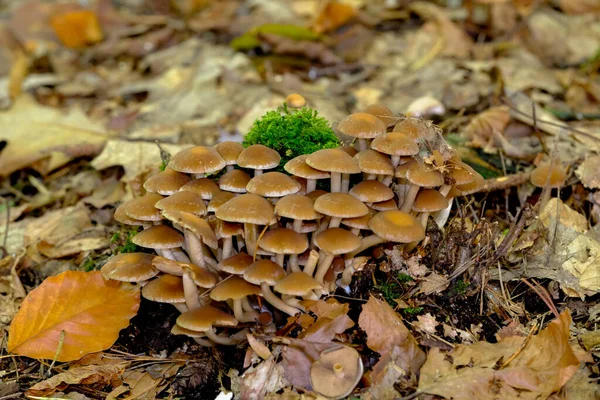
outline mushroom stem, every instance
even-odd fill
[[[411,211],[414,201],[417,195],[420,188],[418,185],[411,185],[411,186],[405,198],[402,206],[401,211],[408,213]]]
[[[316,190],[317,182],[317,180],[315,179],[307,179],[306,188],[306,193],[309,193],[315,190]]]
[[[200,239],[189,230],[187,228],[184,232],[184,236],[188,253],[191,259],[192,263],[202,268],[207,269],[207,267],[202,247],[202,243]]]
[[[254,177],[259,176],[263,174],[263,170],[261,169],[255,169],[254,172]]]
[[[545,207],[548,203],[551,197],[551,193],[552,189],[549,187],[544,187],[542,192],[542,196],[540,200],[539,201],[539,211],[541,212]]]
[[[178,248],[176,249],[172,249],[172,253],[176,260],[180,262],[188,262],[189,264],[190,260],[189,257],[180,249]]]
[[[265,281],[261,285],[261,289],[264,297],[267,302],[269,302],[272,306],[289,315],[293,315],[297,314],[300,310],[286,303],[274,294],[271,290],[269,286]]]
[[[303,271],[305,273],[309,275],[310,276],[314,275],[313,274],[319,258],[319,254],[316,250],[311,250]]]
[[[221,261],[230,257],[233,255],[233,241],[231,237],[228,237],[223,239],[223,245],[221,257],[219,261]]]
[[[342,174],[341,177],[341,192],[344,193],[348,193],[349,189],[350,179],[350,174]]]
[[[372,235],[362,239],[360,247],[353,251],[345,255],[345,259],[349,259],[353,257],[363,251],[373,246],[377,245],[381,243],[386,242],[386,240],[376,235]]]
[[[319,223],[319,227],[317,229],[312,235],[310,248],[313,249],[316,247],[315,241],[315,237],[320,233],[327,229],[329,225],[330,219],[329,217],[323,217]]]
[[[375,174],[364,174],[364,180],[375,180],[377,179],[377,175]]]
[[[332,254],[326,254],[322,261],[318,264],[317,270],[315,274],[315,280],[319,282],[320,284],[324,284],[324,283],[323,279],[333,260],[335,256]]]
[[[296,232],[301,233],[302,224],[302,220],[298,219],[294,219],[293,224],[293,225],[292,229]]]
[[[242,235],[236,235],[236,247],[238,252],[241,252],[245,245],[245,242]]]
[[[242,299],[242,307],[245,312],[250,312],[255,311],[251,304],[250,303],[247,296],[243,298]]]
[[[185,299],[187,307],[190,311],[195,310],[201,307],[202,305],[199,300],[198,295],[198,287],[191,278],[188,271],[184,271],[182,278],[184,294]]]
[[[360,233],[361,229],[359,228],[352,228],[350,232],[356,236],[360,236]]]
[[[337,172],[331,172],[331,191],[332,193],[337,192],[341,192],[341,173]]]
[[[258,314],[255,311],[251,312],[244,312],[242,305],[242,299],[233,299],[233,309],[234,315],[237,320],[241,322],[254,322],[258,318]]]
[[[391,175],[386,175],[381,181],[381,183],[389,187],[393,180],[393,176]]]
[[[302,272],[302,271],[299,266],[298,261],[298,254],[291,254],[288,260],[288,264],[291,271],[292,272]]]
[[[303,312],[307,310],[300,304],[301,300],[291,295],[282,295],[282,299],[284,303],[290,306],[298,309]]]
[[[205,332],[206,336],[211,340],[216,343],[224,345],[235,345],[239,343],[240,342],[229,337],[228,337],[216,334],[213,327],[212,326],[207,330]]]
[[[445,184],[441,186],[439,190],[440,194],[441,194],[445,197],[447,196],[452,186],[450,185]]]
[[[352,278],[353,275],[355,271],[354,266],[353,259],[347,259],[349,260],[345,260],[345,267],[342,273],[342,275],[340,285],[341,287],[346,288],[351,284]]]
[[[399,163],[400,165],[401,157],[397,155],[396,155],[391,155],[391,162],[394,168],[398,167]]]
[[[341,222],[342,218],[334,217],[332,217],[329,223],[329,228],[334,228],[339,227],[339,226]]]
[[[256,247],[257,235],[257,228],[256,224],[244,223],[244,232],[247,250],[247,253],[253,257],[255,252]]]
[[[185,303],[173,303],[173,305],[176,309],[182,313],[189,311],[188,308]]]
[[[428,212],[423,212],[419,215],[418,219],[425,230],[427,227],[428,218],[430,214],[429,212]]]
[[[156,250],[159,255],[169,260],[177,261],[177,260],[174,255],[172,249],[158,249]]]
[[[226,168],[227,171],[229,172],[234,170],[234,165],[227,165]]]
[[[355,147],[358,152],[365,150],[368,148],[367,141],[366,139],[358,138],[355,143]]]
[[[286,255],[277,253],[275,256],[275,263],[276,263],[282,267],[283,267],[284,262],[284,258],[285,256]]]
[[[452,207],[453,201],[449,201],[449,206],[444,209],[434,214],[434,218],[437,225],[441,228],[444,226],[447,221]]]
[[[205,339],[201,338],[194,338],[194,341],[200,345],[206,347],[214,347],[215,345],[215,343],[210,340]]]

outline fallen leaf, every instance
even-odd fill
[[[85,10],[78,10],[55,14],[51,19],[51,25],[60,41],[66,46],[72,48],[79,48],[99,42],[103,39],[103,35],[98,18],[93,11]]]
[[[321,9],[313,25],[314,32],[320,34],[333,31],[347,23],[355,17],[357,13],[355,9],[350,5],[335,1],[326,2]]]
[[[413,326],[418,330],[424,333],[429,334],[436,334],[436,329],[439,324],[436,320],[435,316],[433,316],[429,313],[417,316],[417,321],[413,322]]]
[[[419,293],[422,293],[426,295],[430,295],[434,293],[440,293],[446,289],[449,286],[450,282],[447,277],[438,274],[433,272],[426,277],[421,279],[419,283]]]
[[[504,131],[510,120],[509,108],[506,106],[499,106],[490,108],[476,115],[464,129],[463,133],[472,146],[487,149],[494,149],[495,139],[494,133],[502,134]]]
[[[591,14],[600,12],[600,3],[596,0],[559,0],[559,7],[565,12],[569,14],[582,14],[589,13]]]
[[[271,352],[265,344],[258,340],[255,336],[250,333],[246,333],[246,337],[250,346],[258,356],[265,360],[272,356]]]
[[[543,225],[548,229],[553,229],[556,223],[560,223],[564,227],[570,228],[580,233],[585,233],[588,229],[588,222],[586,217],[571,208],[565,204],[558,198],[551,198],[541,211],[539,217]]]
[[[569,328],[571,321],[570,313],[566,310],[537,335],[532,337],[527,344],[523,342],[528,339],[521,336],[508,337],[495,344],[484,342],[478,342],[472,345],[459,345],[447,354],[436,348],[432,348],[420,372],[418,391],[452,398],[456,400],[485,399],[547,398],[550,394],[559,390],[579,369],[579,361],[574,354],[569,344]]]
[[[580,180],[582,184],[586,187],[590,189],[600,189],[600,155],[589,155],[581,165],[576,169],[575,173]]]
[[[242,399],[260,399],[269,393],[276,393],[290,384],[285,380],[283,368],[281,363],[277,363],[273,357],[263,361],[255,367],[251,367],[241,376],[239,386],[239,393]]]
[[[342,62],[341,58],[339,57],[323,43],[319,42],[304,40],[305,41],[291,39],[286,37],[273,34],[261,33],[259,36],[262,40],[270,46],[272,52],[279,55],[298,56],[317,61],[323,64],[328,65],[338,64]]]
[[[119,331],[129,325],[129,321],[138,311],[140,299],[139,287],[114,281],[105,281],[99,271],[87,273],[79,271],[68,271],[56,276],[48,278],[25,298],[21,308],[11,323],[7,348],[9,352],[33,358],[44,359],[55,359],[62,362],[76,360],[89,353],[108,349],[118,337]],[[59,354],[56,354],[61,342],[61,331],[65,334]]]

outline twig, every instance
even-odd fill
[[[533,211],[531,207],[527,207],[521,212],[519,212],[515,218],[517,219],[517,223],[512,225],[507,234],[496,250],[496,254],[491,262],[494,263],[507,254],[510,247],[514,242],[522,231],[532,215],[533,215]]]
[[[10,219],[10,204],[7,198],[2,198],[5,209],[6,214],[5,219],[6,217],[3,241],[2,247],[0,249],[2,252],[1,258],[4,258],[8,253],[8,251],[6,247],[7,243],[9,229]]]
[[[46,373],[47,376],[50,376],[52,370],[62,350],[66,333],[65,330],[61,330],[59,343],[58,344],[53,360],[48,369]]]
[[[499,369],[503,369],[520,354],[525,348],[530,341],[533,336],[534,332],[537,330],[538,326],[536,322],[535,321],[527,336],[517,351],[510,356],[500,367]]]
[[[538,295],[544,302],[552,312],[556,318],[560,317],[559,313],[556,307],[552,301],[551,297],[545,288],[540,285],[539,283],[534,280],[535,285],[533,285],[525,278],[520,278],[523,282],[538,294]]]

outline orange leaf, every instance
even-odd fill
[[[51,24],[57,36],[64,45],[71,48],[78,48],[99,42],[103,39],[103,35],[98,18],[94,12],[85,10],[78,10],[76,11],[71,11],[56,15],[51,19]]]
[[[89,353],[100,351],[108,348],[116,341],[120,330],[128,326],[130,320],[138,311],[140,300],[139,286],[113,281],[105,281],[99,271],[88,273],[77,271],[67,271],[56,276],[48,278],[38,287],[29,293],[11,324],[9,332],[8,350],[16,354],[39,359],[54,359],[61,339],[61,331],[65,332],[62,348],[56,360],[62,362],[76,360]]]
[[[326,4],[321,10],[313,26],[313,31],[320,34],[333,31],[342,26],[351,20],[356,16],[357,12],[352,6],[334,1]]]

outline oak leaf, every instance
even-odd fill
[[[54,359],[57,352],[56,360],[63,362],[76,360],[89,353],[100,351],[108,348],[117,340],[120,330],[128,326],[130,320],[138,311],[140,300],[139,287],[114,281],[105,281],[99,271],[88,273],[77,271],[67,271],[56,276],[48,278],[38,287],[29,293],[11,324],[9,331],[8,351],[20,355],[40,359]],[[58,349],[62,340],[62,348]]]

